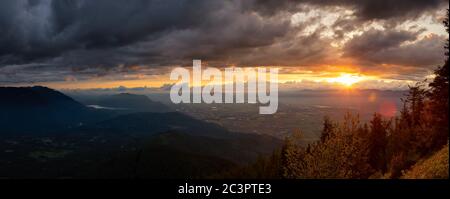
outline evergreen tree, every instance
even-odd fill
[[[320,142],[325,142],[328,138],[333,132],[334,127],[332,122],[329,116],[325,116],[324,119],[323,124],[323,128],[320,139],[322,141]]]
[[[384,173],[386,170],[385,150],[387,145],[386,137],[387,135],[387,126],[386,122],[384,122],[381,115],[379,114],[374,114],[373,118],[370,122],[369,143],[369,150],[370,164],[373,168],[378,169],[379,169]]]
[[[445,47],[446,51],[445,53],[446,59],[444,65],[435,70],[435,77],[433,81],[429,84],[430,90],[429,95],[431,107],[431,114],[433,114],[434,128],[436,132],[436,136],[433,141],[435,146],[442,146],[446,144],[448,139],[448,135],[449,129],[448,130],[449,122],[449,117],[448,113],[449,109],[449,42],[447,38],[447,42]],[[448,33],[449,33],[449,10],[447,10],[447,16],[443,23],[445,26]]]

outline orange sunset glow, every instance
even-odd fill
[[[64,192],[70,194],[80,190],[62,184],[73,179],[125,179],[132,191],[123,191],[128,194],[143,190],[145,197],[181,198],[290,198],[277,194],[282,193],[299,198],[308,193],[314,196],[339,193],[344,195],[390,197],[394,191],[407,198],[404,193],[420,193],[429,198],[443,190],[448,192],[449,162],[449,0],[0,0],[0,180],[19,179],[65,179],[60,183],[25,183],[51,193],[59,189],[52,186],[59,184],[70,189]],[[103,194],[125,190],[120,181],[107,184],[108,190],[89,183],[80,183]],[[407,179],[445,179],[438,181],[426,181],[409,183]],[[384,179],[372,184],[360,179]],[[370,190],[370,194],[355,194],[361,190]],[[413,185],[411,190],[398,185]],[[139,183],[149,183],[144,190]],[[334,179],[324,183],[317,179]],[[351,183],[340,182],[351,179]]]
[[[281,88],[290,83],[295,83],[301,85],[303,81],[304,85],[303,88],[307,88],[306,82],[314,83],[317,87],[349,88],[360,88],[358,89],[372,88],[365,85],[361,85],[361,83],[373,81],[380,81],[388,83],[395,82],[395,85],[405,86],[413,83],[409,80],[401,80],[389,79],[373,75],[333,71],[329,72],[325,71],[291,71],[292,67],[286,68],[281,68],[278,78]],[[34,84],[43,85],[59,89],[83,89],[108,88],[125,87],[129,88],[140,87],[148,87],[157,88],[168,84],[172,84],[176,82],[169,79],[169,73],[165,74],[153,75],[138,74],[119,76],[112,78],[108,76],[104,77],[98,77],[87,80],[79,80],[72,78],[59,82],[38,82]],[[282,72],[288,70],[291,72],[284,73]],[[271,67],[264,67],[268,69]],[[208,81],[203,81],[204,83]]]

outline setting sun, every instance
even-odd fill
[[[335,78],[332,78],[327,81],[333,83],[338,83],[346,86],[349,87],[358,82],[362,80],[363,78],[362,76],[353,74],[341,74],[341,75]]]

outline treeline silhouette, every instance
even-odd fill
[[[392,118],[385,118],[376,112],[368,123],[362,123],[358,115],[346,114],[342,122],[336,122],[326,116],[323,123],[323,128],[320,140],[305,147],[301,145],[302,134],[299,130],[286,139],[281,149],[274,152],[270,157],[258,159],[255,163],[245,167],[232,170],[213,177],[230,178],[348,178],[354,179],[371,178],[448,178],[449,161],[448,146],[449,125],[448,121],[449,101],[449,44],[447,39],[445,56],[446,60],[444,65],[437,68],[434,73],[434,79],[430,82],[423,81],[409,88],[409,92],[403,100],[403,106],[399,115]],[[449,33],[448,9],[447,16],[443,23]]]

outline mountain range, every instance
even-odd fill
[[[202,121],[178,112],[170,112],[169,108],[144,96],[129,94],[110,95],[99,97],[95,103],[99,106],[121,108],[117,110],[93,108],[55,90],[44,87],[0,87],[0,124],[2,128],[0,139],[4,144],[0,146],[0,177],[61,177],[140,178],[192,178],[209,176],[227,169],[254,161],[257,157],[268,154],[281,145],[281,140],[268,136],[231,132],[219,125]]]

